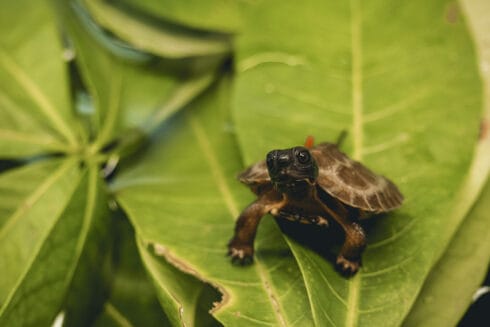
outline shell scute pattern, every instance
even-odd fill
[[[395,185],[389,180],[383,176],[377,175],[360,163],[351,159],[339,150],[335,144],[327,143],[322,143],[313,148],[311,152],[318,164],[319,169],[318,184],[324,191],[348,205],[370,212],[378,213],[392,210],[400,206],[403,200],[403,197]]]

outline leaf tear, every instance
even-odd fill
[[[217,302],[213,302],[213,306],[208,312],[212,314],[217,311],[228,303],[229,303],[230,297],[228,293],[220,284],[214,283],[209,280],[205,278],[186,262],[176,257],[168,248],[163,245],[159,243],[153,242],[148,242],[147,246],[153,249],[154,254],[165,259],[169,263],[184,273],[189,274],[193,276],[199,280],[211,286],[217,290],[222,296],[221,301]],[[182,313],[179,309],[179,314],[183,314]],[[183,310],[182,306],[180,310]]]

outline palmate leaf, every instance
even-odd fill
[[[42,1],[27,5],[28,1],[23,0],[10,3],[3,3],[0,15],[0,149],[0,157],[6,158],[34,155],[47,151],[54,152],[73,150],[76,146],[76,126],[71,115],[71,109],[68,92],[65,67],[62,61],[62,50],[49,7]],[[18,23],[21,14],[25,23]]]
[[[55,37],[62,35],[54,30],[53,18],[41,2],[34,6],[33,20],[47,26],[48,33],[43,34],[35,43],[36,47],[30,45],[28,41],[19,58],[29,63],[45,50],[49,55],[46,61],[40,61],[31,76],[12,60],[8,40],[2,46],[5,72],[17,79],[20,84],[12,87],[5,78],[2,91],[10,106],[7,126],[15,121],[12,130],[25,128],[26,135],[33,133],[33,140],[41,139],[31,127],[29,119],[44,124],[44,133],[60,140],[56,146],[38,147],[39,142],[18,147],[6,144],[3,156],[25,156],[56,150],[66,152],[68,156],[62,160],[48,159],[2,175],[0,181],[4,190],[2,209],[5,213],[0,221],[1,278],[0,287],[0,324],[5,325],[48,325],[61,307],[69,290],[69,294],[65,308],[65,322],[69,325],[86,325],[92,323],[101,309],[102,301],[110,283],[100,277],[112,238],[108,233],[111,220],[106,207],[105,191],[98,178],[99,150],[126,129],[137,126],[149,134],[184,104],[201,92],[211,83],[218,61],[211,61],[203,68],[201,63],[184,62],[179,68],[174,61],[162,62],[157,71],[151,71],[152,66],[136,66],[131,60],[149,57],[126,48],[120,51],[135,57],[120,58],[110,51],[118,50],[96,28],[85,25],[85,17],[74,15],[76,7],[60,7],[62,20],[68,19],[68,36],[75,45],[81,72],[96,103],[88,131],[77,132],[78,123],[71,123],[78,114],[73,112],[70,103],[66,98],[67,81],[57,79],[57,70],[65,70],[61,58],[53,54],[61,49]],[[10,7],[1,13],[7,13],[9,21],[16,18],[29,4],[22,2],[20,7]],[[28,100],[36,102],[37,107],[23,107],[27,101],[16,94],[24,88]],[[59,93],[52,93],[51,84],[61,83]],[[90,167],[88,173],[83,173],[88,163]],[[37,69],[42,73],[41,77],[36,76]]]

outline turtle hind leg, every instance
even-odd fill
[[[358,270],[360,266],[361,262],[361,255],[364,249],[365,249],[366,241],[365,233],[360,225],[354,222],[340,226],[345,230],[345,239],[343,244],[337,257],[336,263],[339,270],[346,275],[351,275],[355,274]]]
[[[361,256],[366,244],[366,237],[363,228],[356,222],[351,219],[348,210],[333,210],[327,205],[323,203],[323,207],[326,212],[343,230],[345,234],[344,241],[336,260],[337,267],[344,275],[354,275],[358,270],[361,263]]]

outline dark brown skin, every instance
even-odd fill
[[[236,223],[234,236],[228,244],[228,253],[233,263],[248,264],[253,261],[254,241],[260,219],[268,213],[279,218],[326,227],[333,221],[339,225],[345,233],[345,238],[336,260],[337,268],[346,275],[352,275],[359,269],[362,253],[366,245],[365,232],[357,220],[370,216],[367,214],[388,211],[400,205],[403,198],[394,184],[382,176],[377,176],[359,163],[351,160],[337,149],[336,145],[325,143],[311,149],[299,147],[283,150],[273,150],[267,154],[266,162],[260,162],[250,167],[240,175],[240,180],[249,186],[259,197],[242,212]]]

